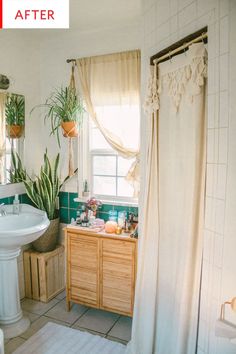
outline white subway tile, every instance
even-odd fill
[[[170,1],[168,0],[157,0],[156,5],[156,21],[158,25],[159,25],[169,20],[170,16]]]
[[[215,234],[214,237],[214,258],[213,263],[215,267],[221,268],[223,263],[223,236],[218,234]]]
[[[186,7],[181,11],[180,11],[178,15],[179,17],[179,25],[180,27],[184,27],[191,22],[195,20],[196,20],[197,16],[197,11],[196,2],[194,2],[192,3]]]
[[[211,10],[215,10],[214,11],[218,10],[218,1],[216,0],[197,0],[197,7],[198,15],[199,17],[203,15]]]
[[[207,136],[207,162],[210,163],[214,163],[214,129],[208,129]]]
[[[167,38],[168,36],[169,38],[170,32],[170,22],[168,21],[159,26],[156,32],[156,42],[158,43]]]
[[[222,54],[228,52],[229,48],[229,23],[228,16],[224,16],[220,21],[220,54]]]
[[[212,298],[216,300],[215,304],[216,308],[213,311],[214,314],[215,312],[216,319],[217,319],[219,315],[219,311],[218,304],[220,297],[221,279],[221,273],[222,273],[221,269],[217,267],[213,267],[212,276]],[[214,318],[215,320],[215,317]]]
[[[203,258],[206,262],[207,261],[208,264],[212,264],[213,263],[214,243],[213,244],[214,239],[214,235],[213,231],[205,230],[204,231],[204,241]]]
[[[216,24],[215,22],[213,23],[208,25],[208,56],[209,60],[219,56],[219,25],[218,21]]]
[[[217,199],[215,201],[215,225],[214,229],[216,233],[223,235],[224,231],[225,210],[225,203],[223,200]]]
[[[229,0],[220,0],[220,17],[222,17],[226,15],[228,15],[229,11]]]
[[[173,34],[177,32],[178,30],[178,17],[179,16],[175,15],[171,17],[170,22],[170,33]]]
[[[228,147],[228,129],[226,128],[220,128],[219,131],[219,158],[218,162],[221,163],[227,163]]]
[[[229,89],[228,88],[228,69],[229,65],[228,60],[228,54],[225,54],[220,56],[220,89],[221,91]]]
[[[215,219],[215,204],[213,198],[209,197],[206,197],[205,204],[205,228],[209,230],[214,231]]]
[[[226,183],[227,171],[226,164],[219,164],[217,167],[217,180],[215,197],[221,199],[225,199],[226,191]]]
[[[206,348],[206,341],[208,333],[208,330],[206,321],[200,320],[199,327],[199,333],[198,344],[201,349],[202,349],[202,353],[204,353]],[[197,352],[200,353],[201,353],[201,350]]]
[[[229,109],[228,95],[228,91],[224,91],[220,92],[220,111],[219,127],[228,127]]]
[[[208,124],[208,128],[215,128],[215,94],[209,94],[207,98],[208,100],[208,106],[207,104],[208,112],[207,116]]]
[[[206,183],[206,195],[210,197],[214,197],[216,195],[217,181],[217,165],[215,164],[207,164],[207,168]]]
[[[175,15],[178,11],[178,1],[176,0],[170,0],[170,16],[171,16]]]

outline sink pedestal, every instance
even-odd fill
[[[0,327],[4,333],[4,338],[7,339],[12,338],[18,336],[27,330],[30,324],[29,318],[23,317],[23,315],[20,304],[20,299],[18,277],[17,257],[19,256],[20,252],[20,248],[13,249],[9,249],[0,249]]]

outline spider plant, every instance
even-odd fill
[[[78,125],[81,124],[83,118],[83,114],[85,111],[81,98],[77,95],[75,89],[70,87],[61,87],[60,89],[56,89],[46,101],[45,104],[36,107],[46,107],[46,113],[44,119],[44,121],[50,120],[51,128],[50,136],[56,134],[59,147],[60,147],[59,128],[63,122],[74,122]],[[33,108],[31,112],[35,109]]]
[[[6,105],[5,103],[5,108],[6,124],[10,126],[11,125],[18,125],[23,126],[25,123],[25,104],[24,97],[14,94],[10,94],[12,95],[8,95]]]
[[[34,181],[31,177],[28,181],[26,180],[23,181],[25,186],[27,195],[35,205],[39,209],[46,211],[47,215],[50,221],[57,218],[57,200],[60,190],[63,185],[70,177],[68,175],[60,184],[59,174],[58,170],[60,158],[60,154],[58,153],[54,162],[55,163],[51,163],[48,157],[46,149],[44,156],[44,162],[41,168],[38,177],[37,175]],[[76,173],[77,169],[73,172]]]
[[[11,153],[11,158],[12,166],[10,170],[8,170],[9,174],[9,182],[12,183],[19,183],[25,181],[28,177],[26,170],[23,166],[21,159],[18,153],[12,150]]]

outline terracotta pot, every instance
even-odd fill
[[[23,134],[24,130],[24,126],[20,125],[6,125],[6,129],[8,137],[15,139],[20,138]]]
[[[66,137],[77,137],[78,135],[78,131],[76,122],[70,121],[68,122],[63,122],[62,121],[61,126],[63,130],[63,136]]]
[[[33,249],[38,252],[48,252],[53,251],[56,247],[58,239],[59,229],[59,218],[53,220],[51,220],[48,228],[43,235],[36,240],[32,244]]]

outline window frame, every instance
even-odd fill
[[[116,178],[116,192],[117,194],[118,182],[118,178],[124,178],[124,176],[122,176],[118,175],[118,160],[119,154],[115,151],[103,149],[94,149],[90,151],[89,150],[90,170],[90,180],[91,194],[97,198],[102,200],[118,202],[121,202],[133,204],[138,204],[138,199],[133,197],[117,196],[113,195],[109,195],[95,194],[93,190],[93,175],[94,177],[93,168],[93,157],[96,156],[115,156],[116,158],[116,175],[98,175],[96,176],[112,177]]]

